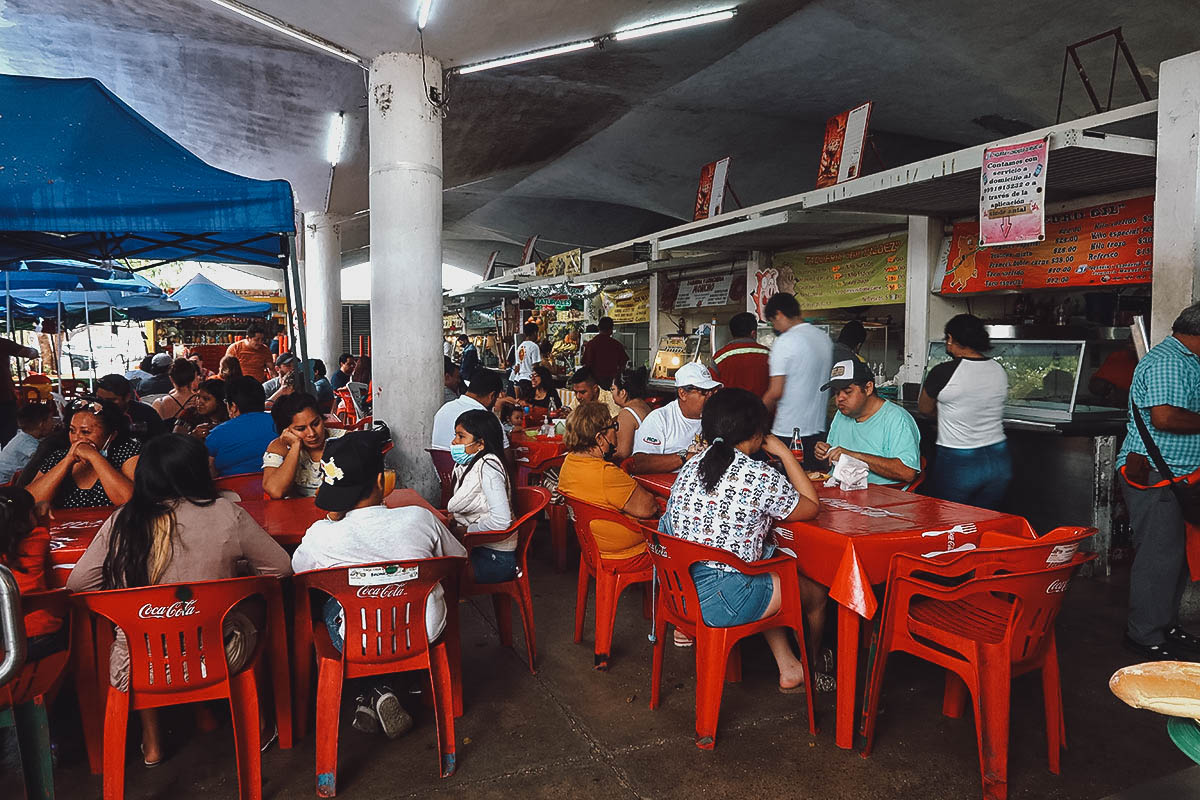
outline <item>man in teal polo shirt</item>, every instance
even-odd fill
[[[831,424],[826,442],[818,442],[815,447],[816,458],[834,462],[844,453],[865,462],[869,468],[868,482],[875,484],[910,483],[920,472],[920,434],[915,420],[905,409],[878,396],[875,392],[874,375],[866,364],[854,357],[833,364],[830,381],[820,389],[833,391],[838,410]]]
[[[1154,486],[1165,479],[1152,460],[1133,414],[1135,405],[1149,435],[1174,477],[1181,477],[1200,470],[1200,302],[1185,309],[1173,323],[1171,334],[1147,353],[1136,366],[1130,391],[1130,416],[1124,443],[1115,463],[1124,467],[1118,482],[1126,501],[1136,553],[1130,575],[1130,601],[1124,646],[1142,659],[1165,660],[1200,660],[1200,640],[1179,626],[1179,605],[1189,579],[1186,548],[1186,529],[1180,505],[1170,486]]]

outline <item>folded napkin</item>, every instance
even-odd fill
[[[841,490],[846,491],[866,489],[868,484],[869,467],[865,462],[843,453],[834,464],[830,478],[824,483],[825,487],[838,486]]]

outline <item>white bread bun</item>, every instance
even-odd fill
[[[1189,718],[1200,718],[1200,663],[1173,661],[1161,661],[1144,663],[1123,668],[1114,673],[1109,682],[1110,690],[1119,698],[1132,707],[1148,709],[1169,716]]]

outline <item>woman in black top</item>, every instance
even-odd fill
[[[545,411],[558,410],[561,406],[561,401],[554,388],[552,374],[548,368],[542,365],[538,365],[533,368],[530,386],[522,400],[534,409],[541,409]]]
[[[79,397],[67,407],[65,419],[70,447],[51,453],[41,465],[39,475],[26,487],[38,502],[49,501],[54,508],[81,508],[123,505],[132,495],[134,470],[137,464],[140,447],[138,442],[128,437],[128,418],[115,404],[90,397]]]

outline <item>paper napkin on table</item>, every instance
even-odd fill
[[[869,467],[865,462],[843,453],[834,464],[830,478],[824,483],[826,487],[838,486],[843,491],[866,489],[868,484]]]

